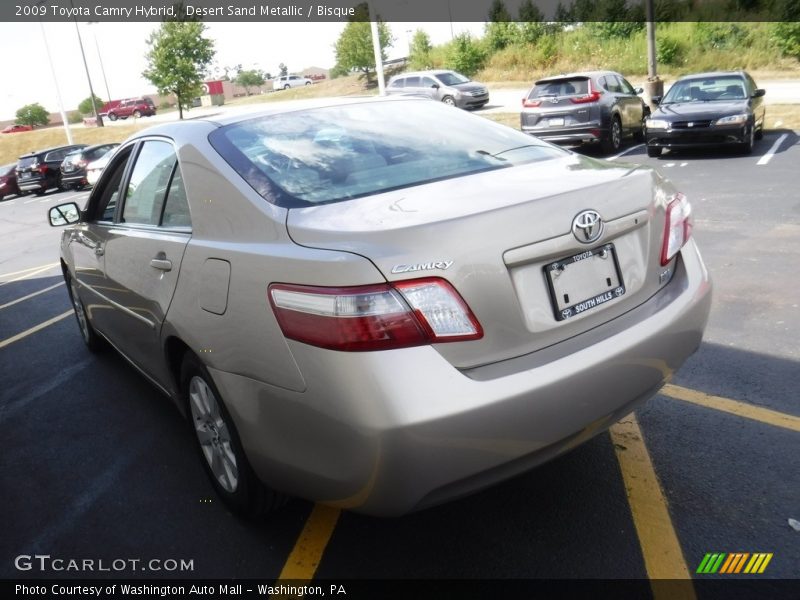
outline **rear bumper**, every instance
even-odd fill
[[[62,173],[61,177],[61,181],[63,185],[81,184],[87,184],[87,176],[85,171],[81,170],[82,171],[65,174],[67,173]]]
[[[676,130],[647,130],[646,135],[647,146],[657,148],[680,148],[721,146],[729,144],[741,144],[747,142],[750,129],[748,125],[734,128],[713,127],[698,129],[691,128]]]
[[[699,346],[710,308],[712,285],[695,245],[691,240],[683,249],[672,280],[643,305],[593,331],[563,343],[564,347],[545,356],[540,352],[465,372],[453,368],[433,347],[362,353],[333,352],[290,341],[290,347],[308,385],[303,393],[293,392],[219,370],[210,371],[230,410],[254,470],[270,486],[295,495],[368,514],[397,515],[436,504],[472,492],[525,471],[591,438],[653,395]]]
[[[528,134],[552,143],[563,145],[575,145],[599,143],[607,134],[607,130],[595,125],[593,126],[579,127],[575,127],[560,129],[522,126],[522,131]]]
[[[48,189],[49,185],[49,181],[45,178],[41,178],[22,180],[22,181],[18,179],[17,184],[20,191],[28,192],[35,191],[43,191]]]

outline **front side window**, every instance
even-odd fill
[[[455,72],[447,72],[445,73],[441,73],[436,76],[443,85],[447,86],[451,86],[466,83],[470,81],[467,77]]]
[[[414,76],[412,77],[408,77],[406,80],[405,87],[419,87],[420,85],[420,77],[418,76]]]
[[[303,206],[340,201],[443,179],[564,156],[565,152],[513,129],[425,100],[412,101],[394,100],[295,111],[261,117],[219,128],[210,135],[209,141],[228,163],[265,198],[282,206]]]
[[[158,225],[164,201],[174,166],[177,160],[172,146],[169,142],[154,140],[147,140],[143,144],[132,170],[125,195],[125,202],[121,222],[150,225]]]
[[[422,87],[430,88],[437,84],[436,83],[432,78],[427,77],[423,77],[422,80]]]
[[[100,222],[105,222],[109,223],[113,222],[120,193],[123,176],[125,172],[130,152],[130,147],[124,151],[119,160],[109,167],[109,172],[108,176],[103,178],[103,187],[98,189],[100,195],[96,202],[96,206],[89,209],[94,219]],[[92,202],[96,201],[93,193]]]

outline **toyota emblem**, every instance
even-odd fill
[[[603,233],[604,225],[600,214],[594,210],[584,210],[577,215],[573,220],[572,227],[573,234],[578,241],[585,244],[589,244],[598,240]]]

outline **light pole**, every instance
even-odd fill
[[[378,25],[377,21],[378,17],[374,8],[374,4],[373,0],[368,0],[368,6],[375,63],[380,96],[385,96],[385,80],[383,68],[382,55]]]
[[[103,79],[107,94],[107,101],[111,101],[112,99],[107,81],[106,75],[102,59],[102,55],[100,50],[98,41],[96,33],[93,34],[97,53]],[[98,24],[98,22],[87,22],[88,25]]]
[[[99,113],[98,108],[96,104],[96,100],[92,85],[81,37],[77,20],[74,16],[73,19],[76,27],[76,31],[87,78],[90,91],[90,97],[96,121],[96,125],[103,128],[104,124],[102,118]],[[74,10],[74,3],[70,0],[70,5]]]
[[[73,145],[73,140],[72,135],[65,110],[64,110],[55,70],[54,68],[47,38],[44,28],[43,23],[39,20],[40,27],[52,76],[56,93],[59,109],[66,135],[68,144]],[[37,6],[43,4],[45,0],[40,0],[37,4]]]

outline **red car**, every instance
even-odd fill
[[[2,200],[6,197],[12,195],[19,195],[20,192],[17,186],[16,170],[16,163],[11,164],[0,167],[0,200]]]
[[[14,124],[6,127],[0,131],[0,132],[5,134],[10,133],[15,133],[19,132],[32,131],[34,127],[27,125]]]
[[[107,110],[107,118],[112,121],[119,119],[125,119],[131,116],[138,118],[144,116],[152,116],[156,114],[156,108],[153,102],[150,98],[136,98],[122,101],[116,106]]]

